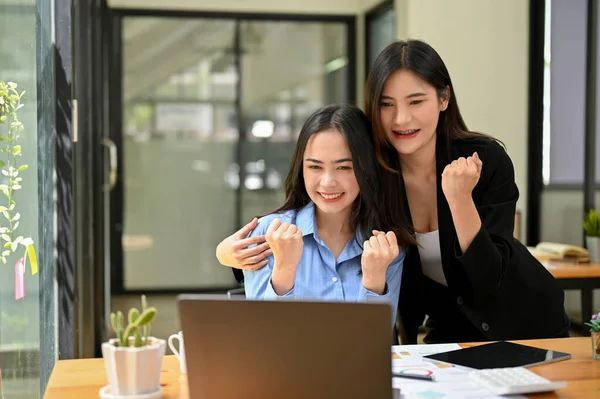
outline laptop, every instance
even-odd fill
[[[190,398],[248,399],[283,398],[290,399],[305,398],[393,398],[391,367],[392,330],[390,324],[391,307],[384,303],[358,303],[297,300],[269,301],[210,295],[179,295],[178,300],[181,327],[184,336]]]

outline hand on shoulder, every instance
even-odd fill
[[[263,235],[256,235],[248,237],[248,235],[254,231],[258,224],[258,219],[254,218],[253,220],[231,235],[219,243],[216,249],[216,256],[220,263],[227,266],[245,270],[254,271],[264,267],[267,263],[267,257],[273,254]],[[253,245],[257,245],[254,248],[248,248]]]

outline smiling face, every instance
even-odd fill
[[[435,88],[407,69],[400,69],[391,74],[386,80],[381,94],[380,105],[380,112],[381,124],[390,143],[401,155],[410,155],[415,154],[426,148],[434,148],[436,131],[440,112],[445,110],[448,103],[447,99],[440,99]]]
[[[353,169],[352,156],[348,145],[342,134],[335,129],[331,129],[313,134],[309,139],[305,149],[303,163],[303,176],[307,193],[319,211],[328,214],[350,213],[353,204],[359,193],[359,186]]]

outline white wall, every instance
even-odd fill
[[[515,166],[516,181],[521,193],[517,206],[522,212],[522,221],[526,219],[528,92],[529,1],[519,0],[396,0],[395,4],[398,21],[398,39],[414,38],[426,41],[438,51],[449,69],[455,88],[461,111],[469,128],[493,135],[505,143]],[[526,235],[524,222],[521,234]]]

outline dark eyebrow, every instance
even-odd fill
[[[417,93],[413,93],[405,97],[407,98],[411,98],[423,96],[426,96],[426,93],[422,93],[418,92]],[[381,96],[381,100],[393,100],[393,98],[389,96],[383,95]]]
[[[348,158],[342,158],[344,159],[340,159],[333,161],[333,163],[337,163],[352,162],[352,159]],[[323,162],[322,161],[311,158],[307,158],[306,161],[312,162],[314,163],[323,164]]]
[[[333,163],[337,163],[352,162],[352,159],[348,158],[342,158],[344,159],[339,159],[334,161]]]

